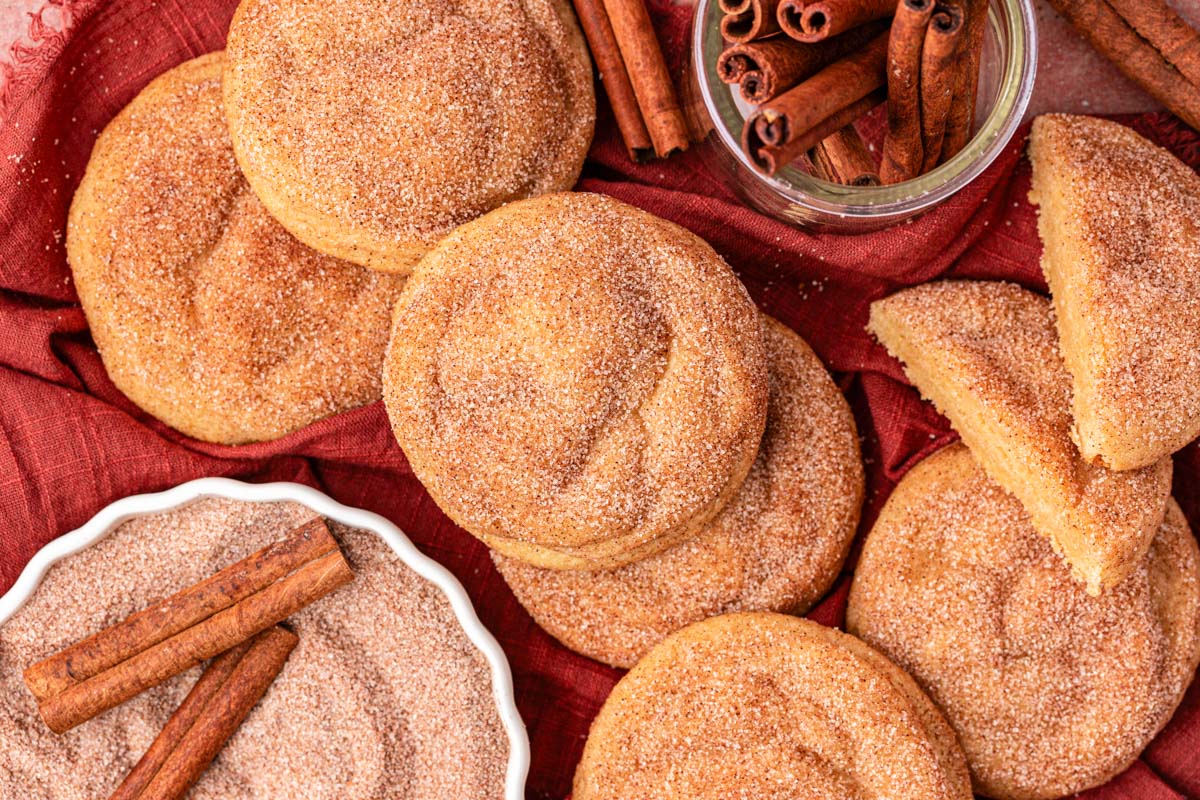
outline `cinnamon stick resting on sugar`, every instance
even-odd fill
[[[888,50],[887,83],[887,130],[884,141],[880,177],[884,184],[893,184],[912,179],[921,173],[923,157],[920,92],[920,73],[922,49],[929,21],[933,11],[933,0],[900,0],[891,28]]]
[[[191,788],[270,686],[298,642],[297,635],[276,625],[214,659],[145,753],[109,800],[178,800]]]
[[[289,537],[193,586],[28,669],[24,675],[45,722],[55,733],[63,732],[212,657],[229,650],[353,579],[353,573],[324,524],[318,519],[292,533]]]

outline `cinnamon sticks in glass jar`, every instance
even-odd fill
[[[716,62],[717,75],[726,83],[738,85],[742,99],[759,107],[748,115],[742,138],[745,153],[761,170],[771,175],[789,164],[796,164],[818,176],[835,182],[896,183],[916,178],[954,156],[968,143],[973,127],[979,68],[988,9],[986,0],[782,0],[777,8],[778,32],[729,44]],[[854,122],[884,101],[887,105],[887,126],[877,167],[868,170],[863,158],[875,159],[857,132]],[[725,13],[748,13],[734,0],[721,0]]]

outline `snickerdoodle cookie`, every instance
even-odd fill
[[[454,231],[421,262],[398,302],[385,368],[384,395],[393,430],[418,478],[449,517],[501,553],[551,569],[607,569],[653,555],[697,532],[733,497],[755,459],[767,414],[768,375],[759,313],[733,272],[707,244],[682,228],[603,196],[578,193],[550,195],[508,205]]]
[[[854,421],[847,404],[816,355],[799,336],[774,319],[763,318],[770,377],[767,425],[756,462],[733,499],[698,535],[658,555],[613,570],[591,571],[546,570],[497,553],[492,555],[505,580],[540,625],[571,649],[615,666],[630,667],[665,636],[693,622],[722,613],[763,610],[802,614],[829,589],[839,573],[857,526],[863,495],[863,472]]]
[[[1075,435],[1083,457],[1122,471],[1149,465],[1186,445],[1200,434],[1200,226],[1200,176],[1173,155],[1118,123],[1084,116],[1050,115],[1035,119],[1030,140],[1033,181],[1031,200],[1040,206],[1039,230],[1046,247],[1042,263],[1053,297],[1064,360],[1072,376]]]
[[[1036,529],[1050,540],[1093,594],[1114,586],[1139,564],[1163,518],[1171,486],[1172,466],[1169,457],[1136,471],[1116,472],[1083,459],[1071,436],[1070,379],[1060,355],[1050,301],[1016,285],[997,282],[942,281],[904,290],[871,305],[869,329],[904,365],[909,379],[947,416],[987,473],[1023,503]]]
[[[141,408],[174,428],[202,440],[233,444],[272,439],[331,414],[380,398],[380,373],[392,307],[403,279],[381,275],[310,250],[287,233],[262,207],[237,168],[221,104],[222,53],[214,53],[183,64],[153,81],[109,124],[99,138],[71,207],[67,233],[67,250],[76,288],[111,381]]]
[[[1172,501],[1150,547],[1125,580],[1099,597],[1088,596],[1035,528],[1019,502],[990,479],[965,447],[955,444],[920,463],[897,485],[863,547],[850,596],[846,626],[910,673],[946,715],[966,753],[977,793],[1001,800],[1039,800],[1070,795],[1103,783],[1125,769],[1169,719],[1192,679],[1200,654],[1200,552],[1178,506]]]
[[[224,85],[225,105],[237,159],[249,182],[269,211],[296,237],[317,250],[383,271],[407,273],[426,250],[453,228],[509,201],[571,188],[578,177],[592,134],[595,115],[591,61],[571,10],[564,0],[242,0],[229,29]]]
[[[594,721],[574,781],[574,800],[793,800],[800,797],[816,800],[971,800],[970,785],[964,757],[947,722],[909,676],[870,647],[849,635],[794,617],[768,613],[742,613],[714,617],[678,631],[659,644],[619,682]]]

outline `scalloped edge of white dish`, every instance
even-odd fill
[[[283,482],[252,484],[225,478],[200,478],[161,492],[128,496],[105,507],[81,527],[48,543],[29,561],[10,590],[0,598],[0,627],[36,592],[47,570],[55,563],[97,543],[130,518],[176,509],[207,496],[250,502],[297,502],[338,523],[378,534],[407,566],[442,590],[468,638],[483,655],[491,668],[494,699],[510,743],[505,785],[505,800],[523,800],[530,759],[530,747],[527,731],[517,709],[510,666],[498,642],[481,623],[462,584],[447,569],[419,551],[413,543],[397,526],[376,513],[343,505],[315,489],[300,484]]]

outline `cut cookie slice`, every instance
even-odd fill
[[[1171,483],[1171,461],[1166,457],[1145,468],[1119,473],[1083,459],[1071,437],[1070,380],[1059,354],[1050,301],[1017,286],[1007,283],[946,281],[911,288],[872,304],[868,328],[905,366],[908,377],[948,417],[988,474],[1020,500],[1029,513],[1035,528],[1059,551],[1092,595],[1118,584],[1141,559],[1163,518]]]
[[[1045,246],[1042,264],[1053,296],[1063,356],[1072,378],[1075,437],[1083,457],[1122,471],[1146,466],[1186,445],[1200,434],[1200,179],[1189,166],[1120,124],[1084,116],[1050,115],[1035,120],[1029,149],[1034,173],[1031,200],[1040,207],[1039,230]]]

